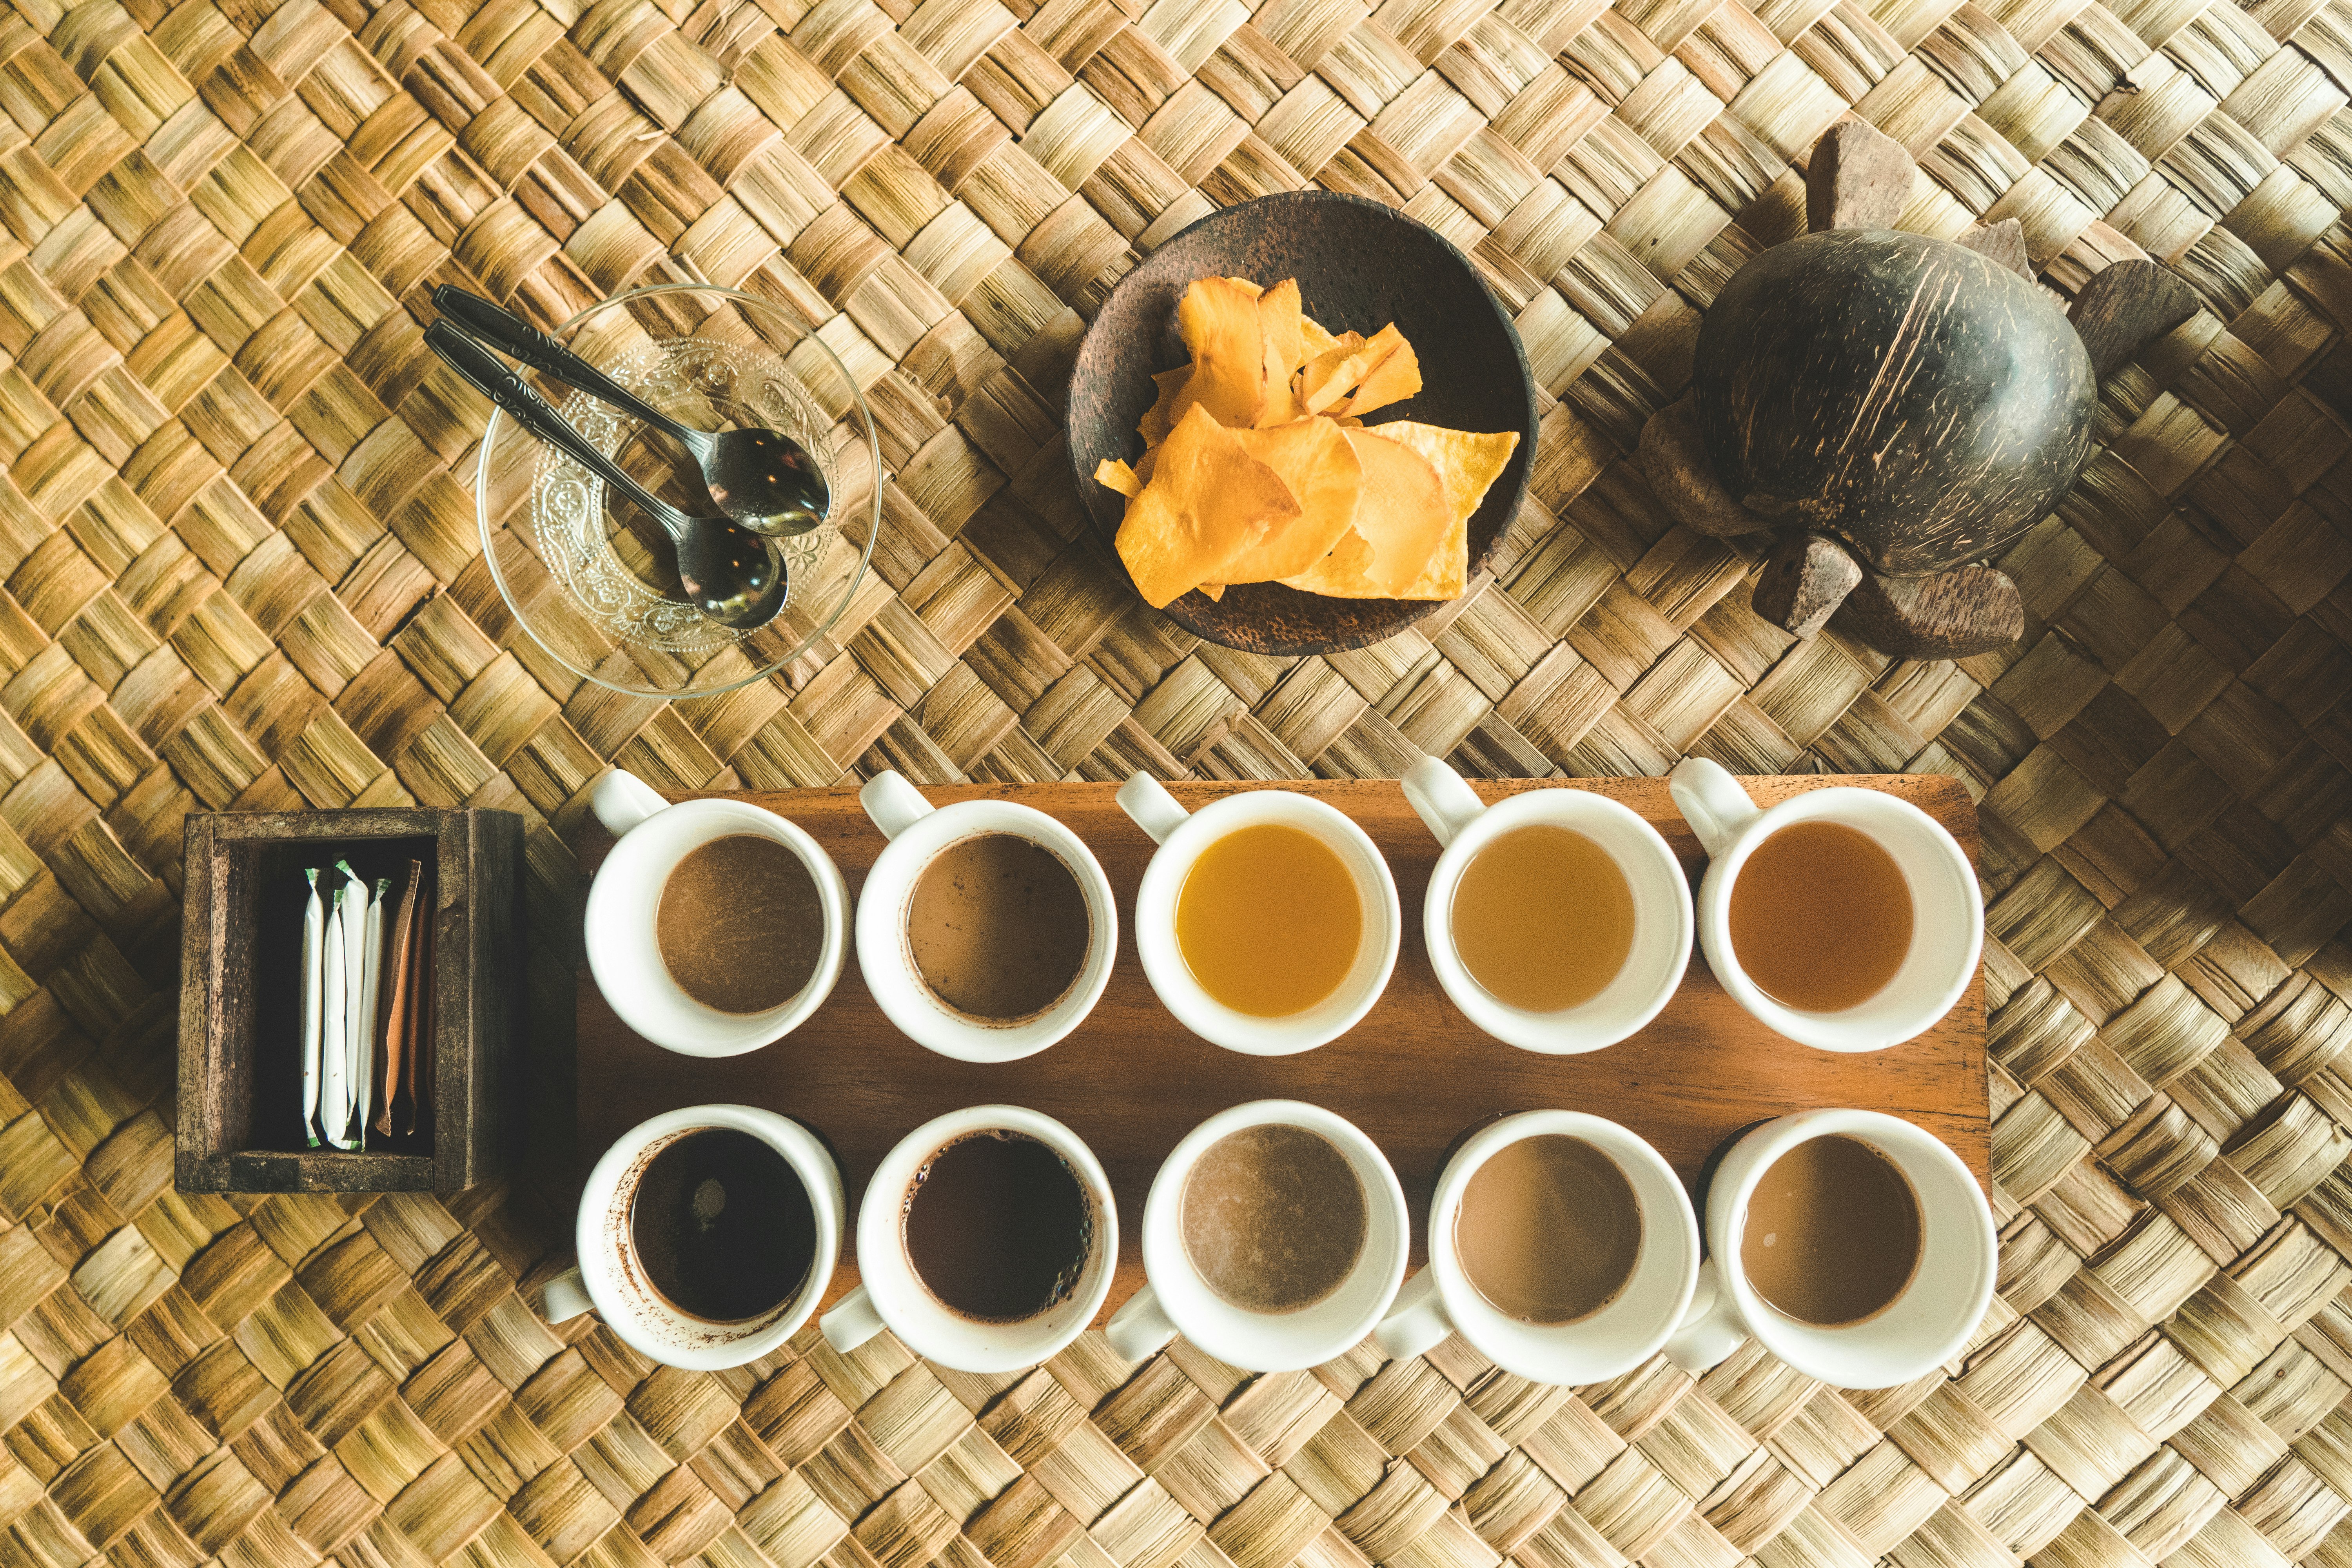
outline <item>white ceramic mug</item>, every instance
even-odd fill
[[[896,771],[885,771],[860,789],[860,803],[889,842],[870,868],[861,890],[855,921],[860,971],[875,1000],[898,1028],[924,1047],[956,1059],[986,1063],[1012,1061],[1044,1050],[1073,1031],[1094,1008],[1108,982],[1118,948],[1118,913],[1110,885],[1093,852],[1075,833],[1044,812],[1004,800],[972,800],[936,808]],[[962,839],[984,833],[1007,833],[1027,839],[1054,854],[1071,872],[1085,897],[1091,928],[1087,952],[1076,980],[1051,1006],[1024,1019],[1002,1021],[977,1018],[950,1007],[925,984],[913,956],[907,931],[908,907],[921,873],[940,853]]]
[[[1664,1346],[1674,1363],[1696,1374],[1722,1362],[1752,1333],[1763,1348],[1801,1373],[1840,1388],[1880,1388],[1906,1383],[1953,1360],[1964,1349],[1989,1307],[1998,1271],[1997,1236],[1986,1197],[1965,1164],[1941,1141],[1908,1121],[1875,1111],[1839,1109],[1801,1112],[1769,1121],[1742,1134],[1723,1155],[1708,1184],[1703,1226],[1707,1252],[1690,1316]],[[1920,1206],[1920,1258],[1911,1280],[1888,1306],[1859,1322],[1834,1326],[1812,1325],[1779,1310],[1759,1298],[1744,1274],[1741,1247],[1750,1196],[1770,1165],[1800,1142],[1835,1133],[1859,1140],[1890,1161],[1907,1181]]]
[[[1398,1360],[1422,1355],[1455,1331],[1497,1367],[1537,1383],[1589,1384],[1617,1376],[1645,1362],[1665,1343],[1688,1313],[1700,1268],[1701,1249],[1696,1218],[1681,1180],[1651,1144],[1613,1121],[1562,1110],[1542,1110],[1504,1117],[1469,1137],[1448,1163],[1433,1192],[1428,1231],[1429,1263],[1403,1290],[1375,1335],[1382,1349]],[[1615,1164],[1633,1188],[1643,1231],[1632,1274],[1613,1299],[1581,1321],[1541,1325],[1511,1318],[1490,1304],[1466,1278],[1455,1244],[1455,1228],[1467,1183],[1490,1158],[1524,1139],[1548,1135],[1570,1136],[1597,1148]]]
[[[833,1276],[845,1224],[845,1196],[841,1174],[832,1154],[808,1129],[775,1112],[742,1105],[708,1105],[670,1111],[647,1120],[616,1140],[593,1166],[580,1201],[575,1227],[578,1263],[542,1287],[542,1315],[552,1323],[594,1310],[628,1345],[658,1363],[691,1370],[716,1370],[745,1364],[781,1348],[811,1316]],[[656,1154],[680,1136],[710,1128],[730,1128],[758,1137],[782,1154],[809,1197],[815,1222],[815,1247],[807,1275],[796,1293],[767,1312],[739,1322],[713,1322],[679,1311],[649,1286],[635,1256],[630,1220],[638,1181]]]
[[[615,768],[599,782],[589,799],[592,811],[617,841],[593,878],[584,912],[584,942],[591,972],[608,1004],[633,1031],[656,1045],[684,1055],[715,1058],[741,1054],[777,1040],[801,1024],[823,1004],[836,984],[845,961],[849,912],[848,889],[833,859],[809,834],[776,814],[740,800],[702,799],[672,805],[635,775]],[[800,858],[815,885],[824,914],[824,942],[812,976],[798,994],[774,1007],[754,1014],[732,1014],[710,1007],[689,996],[672,976],[659,952],[655,918],[670,873],[688,853],[715,839],[739,835],[761,836],[783,845]]]
[[[1237,1105],[1202,1122],[1175,1147],[1154,1179],[1142,1221],[1141,1247],[1148,1282],[1113,1316],[1106,1331],[1113,1349],[1129,1362],[1142,1362],[1179,1334],[1221,1362],[1253,1372],[1297,1371],[1329,1361],[1360,1342],[1386,1312],[1402,1281],[1409,1248],[1409,1218],[1402,1186],[1381,1151],[1353,1124],[1326,1109],[1301,1101],[1268,1100]],[[1361,1186],[1367,1206],[1364,1247],[1351,1273],[1330,1295],[1309,1306],[1288,1313],[1255,1312],[1216,1296],[1193,1265],[1181,1236],[1183,1189],[1195,1163],[1210,1147],[1233,1131],[1270,1123],[1300,1127],[1324,1137],[1345,1156]]]
[[[1147,978],[1164,1007],[1191,1031],[1214,1044],[1247,1055],[1277,1056],[1299,1053],[1330,1042],[1360,1022],[1379,999],[1391,974],[1400,947],[1402,918],[1394,879],[1377,847],[1360,826],[1325,802],[1284,790],[1247,790],[1230,795],[1190,813],[1150,775],[1138,771],[1118,791],[1118,805],[1159,846],[1139,885],[1135,911],[1135,940]],[[1362,932],[1354,963],[1329,996],[1300,1012],[1273,1018],[1248,1015],[1214,999],[1194,977],[1175,937],[1175,910],[1186,879],[1203,850],[1236,829],[1275,823],[1308,832],[1335,852],[1351,875],[1361,907]]]
[[[1076,1340],[1097,1314],[1110,1289],[1119,1242],[1115,1199],[1099,1162],[1078,1136],[1058,1121],[1025,1108],[997,1105],[971,1108],[935,1118],[903,1138],[879,1163],[862,1197],[855,1239],[861,1284],[819,1319],[820,1330],[833,1349],[846,1353],[887,1328],[918,1356],[968,1373],[999,1373],[1032,1366],[1057,1354]],[[950,1310],[924,1285],[908,1258],[903,1232],[908,1194],[919,1173],[947,1145],[968,1133],[1007,1131],[1026,1134],[1056,1152],[1076,1174],[1093,1206],[1092,1246],[1073,1291],[1043,1313],[1011,1323],[976,1321]]]
[[[1679,862],[1657,830],[1629,807],[1593,792],[1566,787],[1532,790],[1487,805],[1444,761],[1425,755],[1401,780],[1406,798],[1444,849],[1433,872],[1423,905],[1424,937],[1433,969],[1453,1003],[1482,1030],[1509,1044],[1545,1054],[1581,1053],[1616,1044],[1648,1025],[1672,998],[1686,969],[1694,931],[1693,900]],[[1575,1006],[1548,1012],[1525,1009],[1502,1002],[1476,981],[1460,957],[1452,931],[1453,900],[1471,862],[1498,837],[1532,825],[1555,826],[1582,834],[1601,847],[1624,878],[1633,903],[1634,934],[1625,963],[1597,995]]]
[[[1842,785],[1801,793],[1767,810],[1759,810],[1734,776],[1710,760],[1686,757],[1668,775],[1672,797],[1711,858],[1696,900],[1697,936],[1713,974],[1744,1008],[1779,1034],[1819,1048],[1844,1052],[1876,1051],[1902,1043],[1935,1026],[1963,995],[1977,971],[1983,941],[1983,904],[1974,868],[1952,836],[1918,807],[1884,792]],[[1729,905],[1734,886],[1749,856],[1771,835],[1797,822],[1833,821],[1864,833],[1893,858],[1906,884],[1914,908],[1910,947],[1894,976],[1879,992],[1854,1006],[1832,1013],[1787,1007],[1766,994],[1741,967],[1729,934]]]

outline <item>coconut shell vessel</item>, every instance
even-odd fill
[[[2151,260],[2123,261],[2091,279],[2068,311],[2032,279],[2018,224],[1983,225],[1955,241],[1895,230],[1916,171],[1905,150],[1862,121],[1847,121],[1822,137],[1807,169],[1810,234],[1761,253],[1733,275],[1706,311],[1696,348],[1691,395],[1654,416],[1643,434],[1639,460],[1666,508],[1695,531],[1717,535],[1778,532],[1752,601],[1759,615],[1802,637],[1839,616],[1841,628],[1901,658],[1958,658],[2003,646],[2024,630],[2016,585],[1985,559],[2051,512],[2087,462],[2098,377],[2198,308],[2189,286]]]
[[[1934,572],[1981,556],[2040,520],[2073,483],[2087,457],[2095,386],[2086,350],[2062,311],[2032,283],[1959,244],[1879,228],[1802,237],[1763,253],[1738,272],[1706,313],[1697,345],[1695,391],[1701,434],[1718,477],[1751,512],[1832,535],[1877,572],[1906,575]]]

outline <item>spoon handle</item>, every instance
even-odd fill
[[[446,283],[436,287],[431,297],[437,310],[471,336],[522,363],[652,426],[693,449],[699,433],[688,429],[648,404],[553,339],[490,300]]]
[[[457,374],[533,435],[553,446],[606,482],[676,534],[697,521],[653,496],[561,416],[557,410],[502,362],[448,321],[436,321],[425,329],[425,344]]]

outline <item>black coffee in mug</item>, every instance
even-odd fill
[[[905,1197],[901,1227],[908,1263],[929,1293],[959,1316],[985,1323],[1015,1323],[1045,1313],[1076,1291],[1094,1245],[1093,1205],[1078,1174],[1060,1153],[1033,1136],[1001,1129],[971,1131],[945,1143],[917,1171]]]
[[[644,1167],[631,1200],[629,1223],[634,1251],[648,1284],[670,1305],[692,1318],[733,1323],[759,1317],[795,1297],[806,1280],[817,1249],[816,1219],[809,1194],[787,1159],[767,1141],[732,1127],[708,1127],[682,1133],[662,1146]]]

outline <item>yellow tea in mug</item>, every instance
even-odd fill
[[[1192,864],[1178,897],[1174,924],[1178,946],[1194,979],[1216,1001],[1238,1012],[1263,1017],[1286,1016],[1320,1004],[1339,987],[1356,962],[1364,921],[1355,879],[1338,853],[1307,831],[1280,824],[1257,824],[1234,830],[1212,843]]]
[[[1451,931],[1457,954],[1478,984],[1507,1006],[1549,1013],[1580,1005],[1600,994],[1619,973],[1630,953],[1634,930],[1633,899],[1627,880],[1608,850],[1586,834],[1555,825],[1535,823],[1499,835],[1474,857],[1459,879],[1451,909]]]

